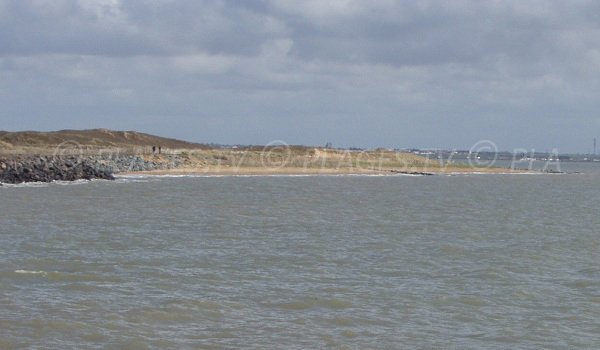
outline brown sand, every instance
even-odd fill
[[[257,167],[210,166],[206,167],[194,167],[163,170],[141,171],[122,173],[128,175],[395,175],[399,174],[420,175],[461,174],[516,174],[530,172],[525,170],[492,167],[487,168],[453,167],[449,166],[445,168],[415,168],[404,170],[393,169],[389,168],[375,169],[354,168],[346,167],[342,168],[278,167]]]

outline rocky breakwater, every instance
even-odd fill
[[[47,156],[17,156],[6,159],[0,159],[0,183],[9,183],[13,184],[27,182],[73,181],[83,179],[87,180],[96,179],[114,180],[112,167],[97,159],[92,157],[68,156],[61,157]]]
[[[164,170],[184,167],[190,161],[187,156],[178,154],[157,156],[147,155],[101,154],[94,155],[58,156],[42,156],[38,155],[0,157],[0,183],[44,182],[59,181],[71,181],[83,179],[89,180],[94,179],[114,179],[114,174],[141,171]]]
[[[162,170],[175,169],[183,167],[189,163],[189,158],[185,155],[173,154],[157,156],[145,155],[132,155],[116,154],[114,155],[109,155],[97,156],[93,159],[98,162],[107,166],[116,174],[121,173],[158,170]]]

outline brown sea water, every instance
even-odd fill
[[[197,348],[216,349],[303,349],[326,348],[376,349],[596,349],[600,344],[600,172],[594,164],[583,164],[578,175],[484,175],[413,177],[407,176],[205,177],[123,178],[114,182],[96,181],[88,183],[0,187],[0,349],[69,349],[94,348],[161,349]]]

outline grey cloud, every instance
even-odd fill
[[[262,42],[269,39],[279,28],[276,20],[244,8],[228,7],[217,2],[199,1],[159,2],[133,2],[59,1],[44,3],[42,7],[38,1],[5,1],[0,19],[0,53],[25,55],[51,53],[115,56],[148,55],[153,56],[178,54],[200,51],[249,55],[256,54]]]
[[[240,3],[228,1],[129,2],[117,3],[63,1],[49,2],[43,6],[31,1],[6,1],[1,22],[0,50],[5,54],[65,53],[114,56],[131,55],[170,55],[198,52],[251,56],[259,55],[262,45],[271,40],[286,38],[293,41],[291,53],[301,60],[338,61],[355,63],[403,65],[423,65],[453,63],[475,64],[493,55],[503,55],[519,61],[536,61],[551,54],[560,55],[564,41],[591,41],[587,44],[598,44],[599,37],[584,36],[592,29],[599,30],[597,5],[592,3],[576,6],[562,2],[500,2],[392,2],[350,2],[356,10],[319,13],[319,2],[309,1],[283,6],[286,2],[245,1]],[[306,3],[313,4],[314,10],[306,11]],[[569,32],[570,37],[560,37]]]
[[[548,54],[560,54],[560,41],[557,37],[561,30],[575,26],[598,25],[592,22],[581,23],[581,16],[573,16],[562,2],[545,2],[544,9],[523,5],[518,8],[510,2],[495,3],[489,2],[452,2],[444,7],[441,2],[432,2],[425,6],[417,6],[418,2],[404,2],[402,6],[393,6],[389,8],[378,8],[369,10],[368,6],[352,15],[319,22],[309,16],[299,17],[288,14],[295,36],[295,53],[306,59],[325,59],[398,65],[422,65],[452,63],[472,64],[483,61],[488,56],[502,55],[521,61],[537,60]],[[593,10],[583,7],[580,14]],[[543,17],[537,12],[546,12]]]
[[[583,123],[590,125],[582,137],[590,137],[600,124],[593,116],[600,106],[600,5],[596,2],[451,1],[249,1],[44,1],[0,1],[0,105],[0,129],[90,127],[136,128],[204,141],[258,143],[282,138],[297,143],[320,143],[325,139],[339,144],[373,146],[464,147],[481,137],[497,139],[501,146],[580,149],[580,138],[547,140],[545,134],[575,133]],[[547,131],[527,129],[522,125],[546,125]]]
[[[146,36],[139,33],[137,29],[128,23],[125,14],[121,13],[115,9],[111,10],[100,6],[96,8],[90,5],[83,7],[72,1],[59,1],[42,3],[27,1],[8,1],[3,8],[3,14],[0,21],[0,54],[31,55],[52,53],[90,55],[123,56],[138,54],[158,54],[163,49],[156,45]]]

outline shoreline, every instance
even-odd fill
[[[365,175],[392,176],[396,175],[415,176],[450,175],[507,174],[505,175],[518,174],[545,174],[544,172],[532,170],[503,168],[463,168],[449,167],[445,169],[412,169],[408,170],[388,169],[368,169],[346,168],[313,168],[291,167],[272,168],[260,167],[195,167],[193,168],[181,168],[141,171],[126,171],[114,174],[118,177],[123,176],[141,175],[158,176],[262,176],[285,175],[295,176],[308,175]]]
[[[498,167],[480,167],[451,163],[442,164],[434,161],[400,153],[389,152],[379,154],[379,158],[375,158],[375,154],[355,154],[333,151],[318,151],[323,154],[289,156],[281,154],[259,152],[221,151],[197,151],[192,154],[184,152],[170,154],[136,155],[111,154],[50,156],[30,155],[0,158],[0,182],[9,183],[34,182],[50,182],[55,180],[104,179],[112,179],[116,176],[138,175],[191,176],[233,176],[314,175],[375,175],[386,176],[401,175],[408,176],[502,174],[543,174],[548,172],[526,169],[518,169]]]

